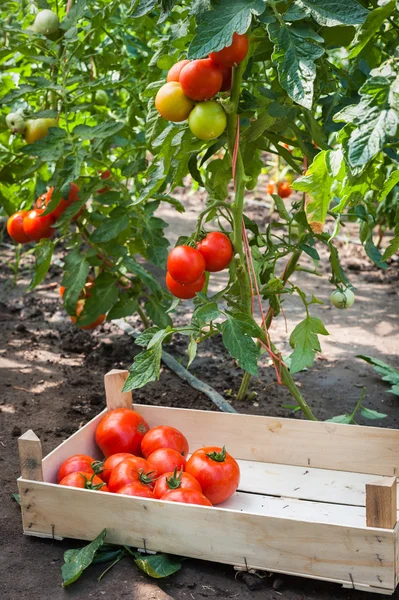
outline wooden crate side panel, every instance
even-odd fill
[[[238,459],[348,471],[381,475],[395,475],[399,468],[399,431],[380,428],[306,421],[249,415],[244,415],[140,405],[134,405],[134,409],[144,416],[151,426],[165,424],[173,426],[181,430],[189,440],[191,451],[206,445],[227,445],[227,450]]]
[[[51,523],[55,524],[55,536],[89,540],[94,539],[103,527],[107,527],[107,541],[141,548],[145,540],[148,549],[230,564],[273,571],[292,572],[317,578],[324,577],[330,580],[393,589],[395,580],[394,532],[388,530],[364,529],[303,522],[294,520],[254,515],[220,509],[160,502],[76,489],[19,479],[19,486],[25,518],[25,532],[47,533],[51,535]]]

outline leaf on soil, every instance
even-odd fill
[[[295,373],[299,372],[305,367],[313,365],[316,352],[320,352],[321,348],[318,338],[318,334],[325,335],[330,335],[319,318],[308,316],[296,326],[290,336],[290,344],[294,351],[291,355],[291,361],[290,372]]]
[[[367,362],[373,366],[376,372],[382,376],[382,380],[387,382],[394,386],[399,386],[399,372],[392,367],[388,364],[381,360],[371,357],[364,355],[357,355],[356,357],[361,359]]]
[[[162,553],[151,555],[140,555],[139,553],[135,553],[136,558],[133,560],[136,564],[144,573],[153,578],[158,578],[156,579],[167,577],[177,572],[181,569],[181,563],[180,559],[174,556]]]
[[[62,567],[62,576],[63,582],[62,586],[65,587],[76,581],[81,575],[86,568],[92,564],[94,558],[99,548],[103,545],[106,534],[106,529],[104,529],[91,543],[84,547],[79,549],[73,549],[69,550],[64,553],[64,563]]]
[[[363,407],[362,407],[360,412],[363,417],[368,419],[375,420],[387,417],[387,415],[383,413]]]

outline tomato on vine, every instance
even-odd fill
[[[180,245],[182,246],[176,246],[169,254],[167,261],[167,269],[171,277],[180,284],[191,284],[197,281],[203,274],[205,270],[205,260],[200,252],[196,249],[190,246]]]
[[[228,91],[230,91],[232,83],[232,67],[219,67],[222,74],[223,79],[222,81],[222,85],[220,89],[221,92]]]
[[[349,308],[353,305],[355,300],[355,296],[351,289],[347,288],[345,290],[337,289],[333,291],[330,297],[331,302],[336,308],[340,309],[344,309]]]
[[[54,210],[50,212],[48,216],[51,216],[55,220],[59,218],[71,204],[79,199],[78,194],[80,190],[78,186],[74,183],[71,183],[67,201],[61,198],[59,203]],[[54,189],[54,187],[50,187],[48,192],[39,197],[35,204],[35,207],[40,208],[44,208],[50,203]]]
[[[93,322],[87,325],[78,325],[79,329],[91,330],[102,324],[106,318],[106,314],[100,314]],[[77,302],[75,311],[76,315],[71,315],[70,318],[74,325],[77,321],[77,319],[84,310],[85,301],[86,300],[82,299]]]
[[[105,90],[98,90],[95,92],[94,103],[95,105],[100,106],[106,106],[108,103],[108,96]]]
[[[158,426],[150,429],[144,436],[141,442],[141,450],[144,457],[146,458],[156,450],[160,448],[171,448],[177,451],[183,456],[187,456],[189,449],[188,441],[184,435],[178,430],[170,426],[165,425],[163,426]]]
[[[194,107],[189,116],[188,121],[191,132],[198,138],[205,141],[217,138],[222,134],[226,127],[227,123],[226,113],[220,104],[213,100],[207,100],[209,101],[199,103]]]
[[[181,122],[187,119],[194,106],[194,102],[185,94],[180,83],[172,81],[165,84],[159,89],[155,99],[155,105],[160,115],[168,121]]]
[[[240,479],[240,471],[239,466],[235,459],[226,452],[225,448],[211,447],[205,447],[194,452],[187,463],[186,471],[196,479],[200,483],[204,495],[214,504],[218,504],[224,502],[235,492],[238,487]]]
[[[140,414],[132,410],[125,408],[119,408],[108,412],[102,419],[97,427],[95,437],[98,446],[106,457],[119,452],[127,452],[135,455],[140,453],[141,442],[145,434],[149,429],[148,424]]]
[[[223,75],[219,68],[209,59],[201,59],[192,61],[183,67],[180,73],[179,81],[184,93],[193,100],[202,101],[213,98],[220,90],[223,82]]]
[[[32,239],[24,232],[23,223],[29,212],[25,210],[21,210],[11,215],[7,221],[7,231],[10,236],[15,242],[20,243],[27,243]]]
[[[190,504],[208,506],[212,506],[212,504],[207,497],[197,490],[191,489],[175,489],[167,492],[160,500]]]
[[[167,272],[165,282],[166,280],[166,285],[171,294],[178,298],[183,299],[191,299],[195,297],[196,293],[200,292],[204,288],[206,281],[206,277],[204,273],[197,281],[190,284],[181,284],[172,278],[169,272]]]
[[[183,470],[178,471],[176,467],[173,472],[166,472],[158,478],[155,484],[153,492],[155,497],[159,499],[163,497],[168,491],[176,489],[194,489],[201,493],[202,493],[202,489],[198,481],[188,473],[183,472]]]
[[[282,198],[288,198],[292,193],[292,189],[288,181],[279,181],[277,185],[277,191],[278,195]]]
[[[213,63],[219,66],[230,67],[237,65],[243,61],[247,54],[249,45],[248,37],[244,34],[240,34],[234,33],[232,39],[232,43],[221,50],[216,52],[212,52],[209,56]]]
[[[275,194],[276,190],[276,184],[275,180],[271,179],[270,179],[267,184],[267,188],[266,186],[267,191],[270,195]]]
[[[197,244],[197,248],[204,258],[206,264],[205,269],[209,272],[216,272],[221,271],[229,265],[233,256],[233,247],[229,238],[227,235],[221,232],[210,232],[206,237]]]
[[[59,28],[59,20],[57,15],[52,11],[48,9],[44,9],[37,14],[34,22],[32,28],[32,30],[38,33],[48,36],[53,34],[57,32]]]
[[[57,123],[56,119],[50,118],[41,118],[33,120],[27,120],[24,135],[25,140],[28,144],[32,144],[36,141],[43,138],[48,135],[49,129],[53,127],[57,127]]]
[[[12,133],[21,133],[25,130],[26,124],[24,116],[19,112],[12,112],[7,115],[6,120],[6,126],[10,129]]]
[[[181,71],[186,65],[190,63],[190,60],[185,59],[187,60],[182,60],[176,63],[172,66],[168,72],[166,81],[169,82],[179,82],[180,75]]]
[[[39,241],[44,238],[49,238],[53,235],[55,231],[52,226],[55,220],[52,216],[48,215],[43,216],[44,209],[35,209],[28,212],[23,221],[23,231],[30,240]]]

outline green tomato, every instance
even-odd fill
[[[14,133],[22,133],[25,129],[26,125],[24,117],[20,112],[15,112],[13,113],[9,113],[6,118],[6,123],[9,129]]]
[[[351,290],[348,288],[342,291],[338,289],[331,293],[330,299],[332,303],[336,308],[343,309],[350,308],[353,304],[355,300],[355,296]]]
[[[191,132],[198,138],[202,140],[207,141],[218,137],[222,134],[226,127],[227,121],[225,111],[219,103],[213,100],[203,102],[199,102],[189,114],[188,121]]]
[[[96,90],[94,104],[100,106],[106,106],[108,103],[108,97],[107,93],[103,90],[98,90],[97,92]]]
[[[36,16],[33,26],[33,30],[44,35],[49,35],[53,34],[57,32],[59,28],[59,20],[57,15],[51,10],[46,9],[39,12]]]

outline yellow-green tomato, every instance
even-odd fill
[[[162,117],[169,121],[180,122],[187,119],[194,106],[194,102],[184,94],[180,83],[176,82],[168,82],[161,87],[158,92],[155,99],[155,106]]]
[[[56,119],[52,118],[40,118],[33,120],[29,120],[26,122],[25,135],[24,133],[25,141],[29,144],[31,144],[47,135],[49,128],[53,127],[57,127],[57,123]]]
[[[106,106],[108,103],[108,97],[107,93],[103,90],[97,90],[95,94],[95,101],[94,103],[99,106]]]
[[[57,15],[51,10],[46,9],[39,12],[36,16],[33,26],[33,30],[44,35],[49,35],[53,34],[57,32],[59,28],[59,20]]]
[[[343,309],[350,308],[353,304],[355,300],[355,296],[350,289],[347,288],[344,290],[337,289],[331,294],[330,299],[334,306],[339,309]]]
[[[25,120],[22,114],[18,112],[13,113],[9,113],[6,118],[6,123],[8,128],[14,133],[22,133],[25,129],[26,125]]]
[[[227,120],[225,111],[219,103],[213,100],[198,103],[190,113],[188,121],[191,132],[198,138],[202,140],[207,141],[218,137],[222,134],[226,127]]]

